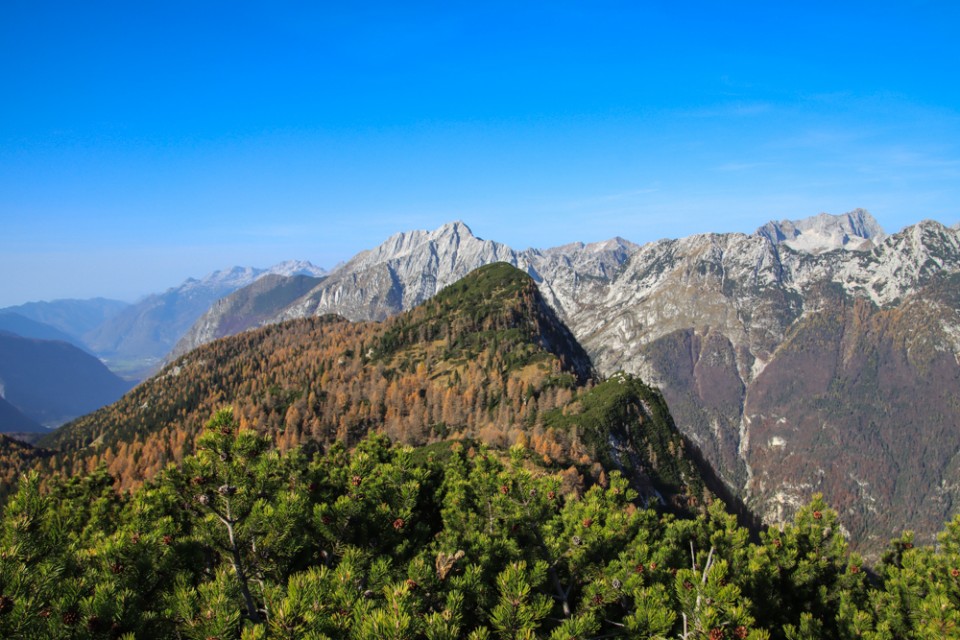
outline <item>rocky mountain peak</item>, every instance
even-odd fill
[[[422,230],[415,230],[396,233],[377,247],[361,253],[344,265],[341,269],[354,270],[362,266],[367,266],[399,259],[422,252],[425,247],[436,250],[442,248],[446,250],[456,249],[465,244],[472,245],[481,245],[489,243],[476,237],[465,223],[457,221],[447,223],[432,231]]]
[[[300,275],[315,277],[321,277],[327,274],[327,270],[317,266],[305,260],[288,260],[277,264],[266,270],[266,273],[290,277]]]
[[[839,249],[859,251],[869,249],[887,236],[882,228],[869,212],[860,207],[844,214],[835,215],[824,213],[796,221],[785,220],[769,222],[758,229],[755,233],[765,238],[775,245],[783,244],[797,251],[816,254]]]

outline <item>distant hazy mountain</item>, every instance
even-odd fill
[[[45,323],[35,321],[17,313],[0,311],[0,331],[4,331],[18,335],[22,337],[46,340],[57,340],[70,343],[79,348],[89,350],[79,339]]]
[[[84,300],[68,299],[28,303],[0,309],[0,313],[14,313],[34,321],[48,325],[74,338],[74,341],[82,341],[84,335],[129,306],[126,302],[101,298]]]
[[[131,384],[122,380],[112,373],[96,358],[65,342],[40,340],[20,337],[10,333],[0,333],[0,396],[28,418],[45,426],[52,427],[115,401],[131,388]]]
[[[199,280],[191,278],[161,294],[151,295],[124,310],[84,335],[85,341],[93,351],[106,361],[112,370],[137,378],[154,368],[198,318],[218,299],[268,274],[321,276],[324,270],[302,261],[288,261],[267,269],[238,267],[214,272]]]
[[[0,433],[45,433],[49,431],[35,421],[30,419],[2,397],[0,397]]]
[[[285,307],[313,289],[323,279],[303,275],[289,276],[274,274],[268,274],[235,292],[216,301],[176,344],[168,358],[174,358],[189,351],[197,345],[253,328],[273,319],[277,309]]]

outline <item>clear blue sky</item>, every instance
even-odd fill
[[[3,0],[0,17],[0,306],[41,299],[104,296],[131,299],[231,265],[263,266],[298,257],[328,268],[398,231],[463,219],[478,235],[522,249],[622,236],[639,243],[707,231],[751,231],[766,221],[867,207],[889,232],[928,217],[952,224],[960,218],[960,2],[639,2],[369,3],[58,2]]]

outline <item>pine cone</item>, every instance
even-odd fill
[[[9,596],[5,595],[0,595],[0,615],[5,615],[9,613],[13,608],[15,603],[13,599]]]
[[[62,621],[64,625],[71,626],[76,625],[80,620],[80,615],[78,611],[74,610],[67,610],[62,615]]]

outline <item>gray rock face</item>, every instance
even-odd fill
[[[376,248],[361,253],[334,271],[318,286],[277,315],[276,320],[335,313],[352,320],[378,320],[413,307],[434,295],[442,288],[460,279],[478,267],[496,262],[507,262],[515,266],[519,264],[518,254],[505,245],[477,238],[463,222],[453,222],[433,231],[410,231],[396,234]]]
[[[794,509],[819,490],[842,512],[845,525],[868,553],[906,527],[928,536],[939,529],[960,503],[960,404],[952,400],[960,391],[960,297],[955,293],[960,277],[960,232],[927,220],[861,250],[802,251],[760,235],[710,234],[642,246],[599,296],[566,320],[604,374],[622,368],[661,388],[678,426],[698,447],[732,489],[770,522],[790,517]]]
[[[267,319],[272,318],[278,308],[284,307],[302,296],[318,284],[323,279],[304,275],[283,275],[272,273],[262,276],[249,285],[232,294],[219,299],[192,325],[188,331],[177,343],[168,357],[172,359],[180,356],[198,345],[259,326]]]

